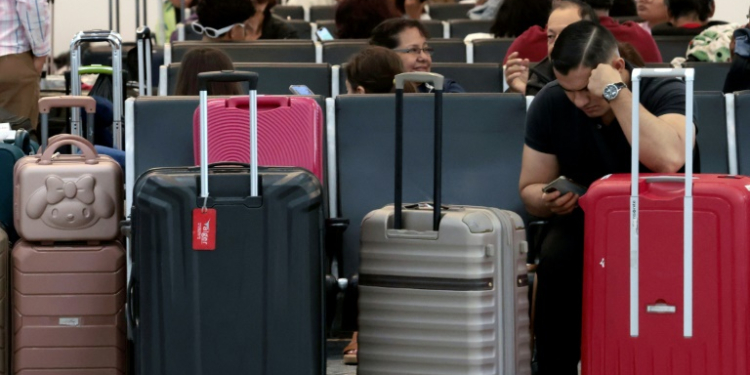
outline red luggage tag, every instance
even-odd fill
[[[197,208],[193,210],[193,227],[192,231],[193,245],[193,250],[215,250],[216,244],[216,210],[211,208]]]

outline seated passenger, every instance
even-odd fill
[[[652,28],[657,25],[668,22],[669,18],[665,2],[665,0],[637,0],[637,15],[644,21],[637,24],[650,33]]]
[[[612,33],[618,41],[630,43],[636,49],[646,62],[661,63],[662,58],[654,40],[648,33],[631,20],[621,24],[608,15],[614,0],[582,0],[593,8],[598,17],[598,21]],[[540,26],[534,26],[518,37],[508,49],[503,64],[507,63],[512,53],[519,52],[515,57],[525,58],[532,62],[540,61],[545,58],[548,52],[548,32]]]
[[[422,24],[417,20],[398,18],[384,21],[373,30],[368,44],[387,48],[397,52],[403,64],[404,70],[408,72],[419,71],[427,72],[431,71],[433,49],[427,45],[428,33]],[[464,89],[452,79],[446,77],[444,83],[444,93],[464,93]],[[417,87],[417,91],[423,93],[432,92],[433,88],[430,84],[423,83]]]
[[[245,41],[276,39],[298,39],[297,32],[281,18],[272,14],[271,10],[276,4],[276,0],[252,0],[255,10],[255,15],[249,18],[245,23],[246,34]]]
[[[347,93],[352,94],[395,93],[394,78],[396,75],[405,72],[400,57],[394,52],[386,48],[375,46],[369,46],[352,57],[348,62],[346,69],[346,81]],[[405,92],[415,92],[413,86],[409,85],[405,85]]]
[[[199,95],[198,81],[197,77],[199,73],[212,71],[233,70],[234,68],[232,61],[223,51],[212,48],[196,48],[187,52],[182,59],[175,89],[175,95]],[[214,82],[210,84],[209,91],[209,95],[243,95],[239,82]]]
[[[726,78],[723,90],[724,93],[731,93],[744,90],[750,90],[750,23],[741,28],[735,30],[731,48],[733,49],[732,62]]]
[[[528,212],[537,217],[549,218],[549,231],[542,242],[537,272],[542,282],[538,284],[536,304],[535,331],[539,374],[575,375],[580,357],[581,340],[583,264],[583,212],[577,207],[578,196],[571,192],[561,196],[559,191],[543,193],[542,188],[561,174],[585,186],[608,174],[630,172],[632,94],[630,90],[632,67],[618,55],[616,38],[603,26],[587,21],[579,21],[568,26],[560,34],[550,55],[556,80],[547,85],[538,93],[527,112],[525,141],[519,185],[520,196]],[[685,163],[685,83],[679,79],[643,78],[640,85],[640,159],[642,172],[673,173],[679,171]]]
[[[203,35],[203,41],[218,42],[244,41],[246,36],[246,31],[245,22],[255,15],[255,9],[251,1],[247,0],[200,0],[197,6],[198,21],[191,24],[195,32]]]
[[[669,22],[665,24],[659,25],[652,29],[652,35],[697,35],[706,29],[712,26],[726,24],[726,22],[720,21],[708,21],[713,15],[715,8],[715,4],[713,0],[665,0],[669,17]]]

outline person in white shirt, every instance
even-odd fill
[[[50,17],[46,0],[0,0],[0,107],[15,115],[30,118],[32,130],[36,128],[39,116],[38,103],[40,92],[39,80],[46,58],[51,53]]]

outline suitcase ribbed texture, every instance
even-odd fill
[[[404,210],[404,230],[390,230],[393,220],[393,206],[371,212],[363,221],[359,307],[359,374],[530,374],[530,342],[525,257],[525,231],[520,217],[512,212],[476,207],[454,207],[444,210],[439,232],[431,231],[432,210]]]

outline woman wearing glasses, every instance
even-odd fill
[[[245,27],[245,22],[255,15],[255,9],[252,2],[247,0],[231,0],[209,1],[203,0],[198,3],[197,9],[198,21],[192,23],[193,30],[198,33],[203,35],[203,41],[221,42],[234,41],[244,41],[246,36]]]
[[[405,71],[410,72],[416,71],[427,72],[431,71],[433,49],[427,45],[428,33],[419,21],[401,18],[387,20],[378,25],[372,32],[369,44],[384,47],[392,50],[398,54],[402,61]],[[461,93],[466,92],[460,85],[446,76],[444,84],[444,93]],[[427,93],[431,92],[433,88],[428,84],[422,84],[417,87],[418,92]]]

